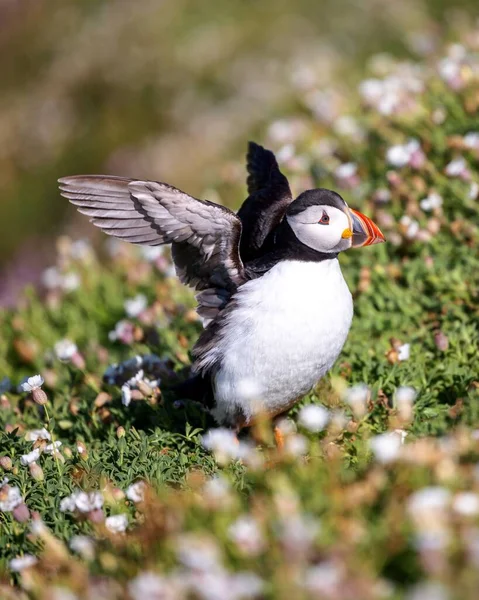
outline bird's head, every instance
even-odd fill
[[[340,195],[327,189],[318,188],[306,191],[299,195],[290,205],[286,214],[286,220],[298,240],[305,245],[319,252],[335,254],[353,247],[366,246],[386,241],[384,236],[377,225],[370,219],[361,213],[350,208]]]

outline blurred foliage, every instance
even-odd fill
[[[58,176],[82,172],[101,172],[164,179],[197,195],[220,179],[223,159],[236,156],[239,147],[273,116],[283,113],[292,102],[291,77],[304,60],[321,65],[322,85],[327,86],[333,71],[354,82],[363,69],[363,61],[371,52],[390,51],[402,56],[414,52],[410,41],[432,28],[441,34],[468,18],[458,7],[476,13],[477,3],[464,0],[446,4],[437,0],[397,2],[387,0],[347,1],[286,0],[210,2],[187,0],[137,0],[133,3],[120,0],[45,0],[41,2],[11,0],[0,5],[0,49],[2,57],[0,88],[0,219],[5,226],[0,239],[0,260],[5,266],[24,241],[32,240],[21,260],[25,280],[35,279],[38,256],[49,246],[48,240],[72,214],[55,190]],[[237,186],[223,188],[224,201],[236,206],[242,196]]]

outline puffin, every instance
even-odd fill
[[[197,311],[205,326],[192,350],[191,376],[177,388],[180,398],[203,402],[219,425],[239,431],[265,417],[273,419],[285,413],[317,384],[335,363],[345,343],[353,318],[352,296],[341,271],[338,254],[351,248],[363,247],[386,241],[379,228],[370,218],[351,208],[337,192],[321,188],[306,190],[294,199],[288,181],[280,170],[274,153],[250,141],[247,156],[247,182],[248,196],[237,213],[211,201],[197,199],[166,183],[101,175],[81,175],[64,177],[59,180],[61,194],[105,233],[130,243],[151,246],[170,244],[172,257],[179,280],[196,291]]]

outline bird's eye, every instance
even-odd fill
[[[329,215],[325,212],[323,211],[321,218],[318,223],[321,224],[329,224],[330,220],[330,219]]]

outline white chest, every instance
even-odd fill
[[[288,408],[295,399],[309,391],[332,366],[344,345],[351,323],[353,311],[351,295],[342,275],[337,259],[317,262],[286,261],[279,263],[265,275],[242,286],[234,298],[237,306],[232,312],[214,352],[221,356],[221,366],[215,377],[214,383],[217,405],[215,415],[221,422],[234,412],[237,406],[249,418],[259,413],[277,414]]]

